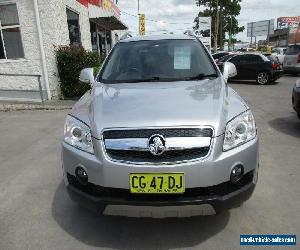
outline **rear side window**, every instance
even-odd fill
[[[260,56],[256,55],[245,55],[241,57],[240,61],[243,62],[262,62],[263,60]]]
[[[293,46],[289,46],[287,49],[286,55],[296,55],[300,53],[300,45],[291,45]]]

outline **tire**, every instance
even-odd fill
[[[265,85],[269,83],[270,81],[270,75],[266,72],[261,72],[257,74],[256,82],[261,85]]]
[[[297,114],[298,119],[300,120],[300,111],[298,111]]]

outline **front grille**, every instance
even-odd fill
[[[132,130],[115,130],[105,131],[103,134],[103,139],[112,139],[133,138],[148,138],[153,135],[158,134],[159,134],[165,137],[211,137],[213,136],[213,132],[211,128],[168,128],[164,129],[144,129],[136,130],[138,129]]]
[[[106,188],[90,183],[83,185],[79,183],[75,176],[68,173],[67,176],[70,185],[87,194],[96,197],[107,197],[119,199],[124,199],[130,201],[140,201],[144,200],[151,201],[175,201],[180,198],[190,198],[194,197],[207,199],[218,196],[224,196],[229,194],[240,189],[253,181],[253,170],[245,175],[238,183],[234,184],[229,181],[214,186],[186,189],[184,194],[174,194],[170,195],[166,194],[142,194],[144,195],[136,194],[131,194],[129,190],[125,189]]]
[[[183,150],[177,150],[164,152],[164,154],[160,156],[155,156],[150,153],[151,152],[143,151],[135,151],[113,150],[107,150],[107,154],[108,154],[110,158],[121,161],[138,162],[142,163],[144,162],[161,163],[168,162],[172,162],[189,161],[197,158],[201,158],[207,155],[209,151],[210,147],[204,147],[206,148],[202,148]]]
[[[109,130],[103,132],[103,141],[106,154],[111,160],[131,163],[136,164],[161,164],[159,163],[170,164],[184,162],[203,158],[208,155],[210,148],[210,143],[213,136],[213,129],[208,127],[203,128],[174,128],[128,129]],[[146,146],[148,139],[155,135],[161,135],[168,143],[168,139],[174,141],[186,138],[187,146],[181,147],[182,144],[179,143],[179,148],[169,148],[160,155],[153,155],[148,148],[149,144]],[[127,148],[112,148],[105,145],[105,141],[109,144],[113,141],[121,144],[123,140],[127,140],[127,142],[123,144],[128,147],[128,140],[135,141],[142,140],[145,144],[141,143],[143,148],[134,147],[134,146]],[[200,144],[196,146],[191,142],[194,140],[198,141],[208,139],[209,143],[199,146]]]

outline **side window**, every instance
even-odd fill
[[[80,24],[79,26],[79,14],[67,8],[66,13],[67,11],[67,20],[69,32],[70,45],[81,45]]]
[[[258,55],[243,55],[241,61],[243,62],[250,63],[261,62],[264,60]]]
[[[24,52],[22,43],[20,26],[17,8],[16,4],[0,4],[0,59],[15,59],[24,58]]]
[[[229,60],[229,62],[233,63],[237,63],[240,62],[241,56],[235,56]]]
[[[261,56],[257,55],[253,55],[252,58],[252,62],[263,62],[263,58],[262,60]]]
[[[241,60],[239,61],[247,63],[252,62],[252,57],[249,55],[243,55],[245,56],[241,56]]]

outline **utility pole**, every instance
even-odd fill
[[[215,30],[214,45],[214,53],[216,53],[217,49],[218,40],[218,36],[219,20],[219,0],[216,0],[216,9],[217,7],[216,12],[217,12],[216,15]]]
[[[220,32],[219,37],[219,44],[222,51],[223,49],[223,24],[222,19],[223,21],[222,12],[222,8],[220,8],[220,13],[219,11],[220,15],[219,13],[220,19],[220,23],[219,21],[220,25],[220,30],[219,34]]]
[[[232,46],[232,17],[231,15],[230,21],[229,36],[228,50],[231,51],[233,50],[231,46]]]

